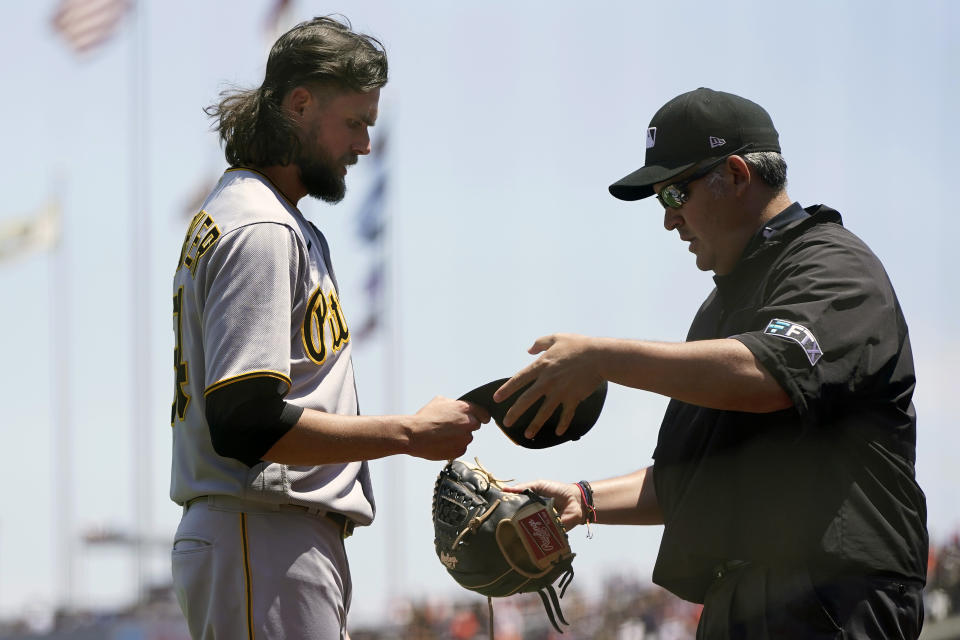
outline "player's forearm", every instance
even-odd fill
[[[790,399],[770,373],[758,362],[751,351],[739,341],[732,339],[709,340],[680,343],[666,343],[605,338],[594,338],[593,348],[600,374],[612,382],[661,394],[687,403],[718,409],[761,413],[775,411],[792,406]]]
[[[412,418],[408,416],[351,416],[330,414],[306,408],[297,423],[268,450],[262,459],[283,464],[308,466],[332,463],[375,459],[407,452],[409,443],[409,430],[406,425]]]
[[[663,517],[658,503],[653,481],[653,467],[651,466],[620,477],[591,482],[594,506],[597,512],[597,523],[602,524],[619,524],[648,525],[663,524]]]

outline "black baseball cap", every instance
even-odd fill
[[[503,419],[508,411],[523,392],[534,383],[529,383],[501,402],[493,401],[493,393],[510,379],[502,378],[480,386],[463,395],[459,399],[474,403],[486,409],[505,435],[516,444],[526,448],[535,449],[549,448],[570,441],[577,440],[588,432],[598,420],[604,404],[608,386],[605,380],[586,398],[577,405],[570,424],[564,434],[558,436],[555,431],[560,421],[562,408],[558,407],[542,426],[533,438],[526,438],[524,432],[538,412],[544,401],[542,396],[530,407],[509,427],[504,426]]]
[[[739,153],[770,151],[780,152],[779,137],[768,113],[758,104],[736,95],[701,87],[673,98],[658,110],[651,120],[647,131],[645,165],[611,185],[608,191],[620,200],[634,201],[654,195],[652,185],[670,179],[702,161]]]

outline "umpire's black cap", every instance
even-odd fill
[[[573,440],[577,440],[588,432],[598,420],[605,401],[608,385],[605,380],[586,398],[578,404],[567,430],[561,435],[557,435],[555,431],[560,421],[562,408],[558,407],[542,426],[533,438],[526,438],[524,432],[538,412],[544,401],[542,396],[532,405],[509,427],[504,426],[503,419],[508,411],[523,392],[534,383],[529,383],[501,402],[493,401],[493,393],[510,379],[502,378],[480,386],[463,395],[459,399],[474,403],[486,409],[505,435],[516,444],[526,448],[539,449],[551,447]]]
[[[699,162],[743,152],[780,151],[778,134],[768,113],[758,104],[736,95],[701,87],[673,98],[657,111],[650,122],[647,132],[645,165],[611,185],[608,190],[616,198],[629,201],[639,200],[654,194],[652,186],[678,175]]]

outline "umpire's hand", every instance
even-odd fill
[[[594,348],[594,338],[572,334],[555,334],[537,339],[528,352],[532,354],[541,354],[537,360],[517,373],[494,393],[494,401],[501,402],[529,383],[533,382],[529,389],[522,393],[505,415],[503,422],[508,427],[543,395],[544,402],[523,434],[528,438],[533,438],[547,419],[551,416],[558,406],[563,406],[556,433],[561,436],[568,428],[579,403],[592,393],[603,380],[600,372],[599,351]]]
[[[529,482],[503,487],[503,492],[520,493],[529,488],[541,496],[554,499],[554,508],[558,512],[561,523],[566,531],[586,522],[586,512],[581,497],[580,491],[577,485],[545,480],[538,480],[533,482]]]

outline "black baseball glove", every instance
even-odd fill
[[[558,578],[561,598],[573,577],[572,561],[575,555],[571,551],[567,536],[553,507],[553,499],[545,499],[529,489],[521,494],[502,492],[500,483],[477,462],[476,467],[456,460],[447,464],[440,473],[435,484],[432,509],[436,553],[450,575],[463,587],[489,597],[505,597],[516,593],[537,592],[554,627],[562,633],[556,618],[566,625],[553,584]]]

